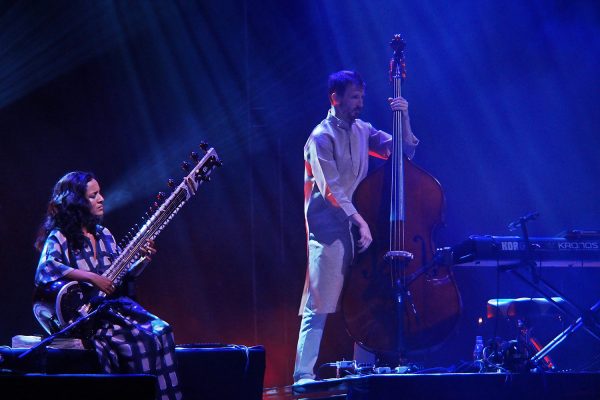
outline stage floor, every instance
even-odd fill
[[[268,388],[263,391],[263,400],[336,399],[361,400],[424,399],[449,400],[480,399],[484,400],[527,399],[561,400],[565,399],[592,400],[600,399],[600,372],[560,373],[545,372],[541,373],[453,373],[431,374],[382,374],[358,376],[347,376],[343,378],[318,381],[304,385],[300,388],[289,386],[278,388]]]

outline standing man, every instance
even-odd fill
[[[300,311],[302,318],[298,341],[294,374],[294,385],[300,385],[313,381],[315,377],[314,368],[317,360],[327,314],[339,311],[339,302],[345,276],[354,256],[355,247],[359,253],[365,251],[373,241],[369,226],[358,212],[352,202],[353,195],[360,182],[367,176],[369,155],[387,159],[392,152],[392,136],[373,127],[370,123],[357,119],[363,107],[365,84],[360,75],[353,71],[339,71],[329,76],[328,89],[331,107],[326,118],[314,128],[304,148],[305,172],[304,190],[305,200],[305,219],[307,231],[308,265],[305,285]],[[408,111],[408,102],[402,97],[388,99],[392,111],[402,111],[402,127],[405,153],[409,158],[413,157],[418,140],[412,133]],[[354,240],[351,231],[352,224],[357,227],[359,237]]]

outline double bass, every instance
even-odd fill
[[[354,200],[358,211],[369,225],[374,240],[366,251],[356,256],[346,279],[342,296],[342,317],[347,331],[355,342],[381,359],[405,360],[409,355],[432,349],[442,344],[456,326],[461,312],[461,302],[460,295],[451,270],[451,263],[444,261],[443,252],[437,251],[434,242],[434,233],[443,224],[444,194],[440,184],[435,178],[404,155],[403,150],[402,111],[393,111],[393,149],[391,157],[382,165],[370,172],[355,193]],[[391,43],[394,53],[390,63],[390,76],[394,89],[394,97],[400,97],[402,85],[406,77],[404,54],[405,42],[400,35],[395,35]]]

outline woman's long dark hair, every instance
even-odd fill
[[[100,223],[100,218],[92,214],[89,200],[86,195],[88,182],[95,178],[94,174],[87,172],[75,171],[68,173],[59,180],[54,187],[47,209],[46,217],[40,227],[35,243],[35,248],[41,252],[45,242],[50,232],[54,229],[59,229],[66,237],[71,248],[81,250],[83,247],[84,239],[82,228],[83,226],[91,233],[95,233],[96,229],[96,224]]]

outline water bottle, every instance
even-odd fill
[[[477,335],[476,338],[475,344],[473,352],[473,360],[476,361],[481,361],[483,358],[483,353],[484,347],[483,340],[482,336]]]

